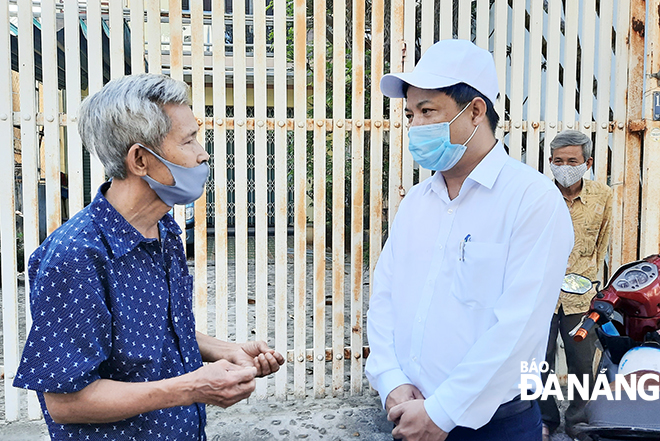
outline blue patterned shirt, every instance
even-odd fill
[[[103,195],[110,184],[104,183],[93,202],[54,232],[31,256],[29,266],[31,293],[30,304],[33,321],[13,386],[37,391],[52,440],[203,440],[206,416],[203,404],[157,410],[111,424],[57,424],[49,417],[42,393],[69,393],[78,391],[100,378],[126,382],[152,381],[178,376],[198,368],[203,364],[196,339],[192,303],[192,277],[189,273],[179,236],[181,230],[168,213],[159,222],[160,240],[145,238],[112,207]]]

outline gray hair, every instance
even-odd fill
[[[171,120],[163,108],[167,105],[190,105],[189,88],[186,83],[172,79],[164,75],[148,74],[138,74],[124,77],[110,81],[98,92],[83,101],[80,109],[79,132],[83,143],[90,153],[96,156],[104,166],[107,175],[111,178],[125,179],[127,171],[125,161],[130,147],[137,142],[154,149],[157,154],[162,154],[160,147],[171,128]]]
[[[583,155],[585,161],[592,157],[592,141],[590,137],[579,131],[566,129],[557,134],[550,144],[551,154],[552,156],[555,150],[561,148],[568,146],[581,146]]]

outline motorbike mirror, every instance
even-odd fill
[[[578,274],[573,273],[565,275],[562,285],[561,290],[568,293],[574,294],[581,295],[585,294],[590,291],[593,285],[592,281],[585,277]]]

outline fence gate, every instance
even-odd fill
[[[495,104],[502,121],[497,131],[512,155],[547,174],[548,142],[562,128],[578,129],[593,137],[595,148],[594,178],[615,188],[614,230],[609,267],[658,251],[660,240],[660,147],[660,124],[652,118],[658,83],[658,0],[405,0],[136,0],[110,1],[0,0],[0,135],[8,147],[0,148],[0,223],[2,258],[2,318],[5,420],[41,417],[36,397],[11,387],[30,318],[26,305],[30,290],[23,263],[46,236],[91,200],[104,177],[102,165],[84,151],[76,129],[80,99],[101,89],[105,82],[129,73],[160,72],[191,84],[193,110],[212,157],[213,173],[206,196],[190,207],[176,207],[174,216],[183,226],[187,217],[196,219],[189,263],[195,275],[195,310],[199,330],[230,340],[265,339],[289,360],[273,378],[258,381],[256,395],[259,399],[358,394],[366,387],[362,366],[369,347],[364,329],[372,272],[398,205],[411,186],[431,175],[414,164],[407,148],[402,100],[384,99],[377,85],[384,72],[410,71],[421,54],[438,39],[466,38],[494,53],[502,97]]]

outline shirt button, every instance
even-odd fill
[[[417,320],[418,323],[421,323],[422,321],[421,317],[420,319],[419,317]]]
[[[179,318],[177,317],[179,316],[175,316],[174,318],[174,322],[177,323],[178,323]]]
[[[447,213],[449,214],[453,214],[453,209],[448,209]]]
[[[439,245],[439,248],[440,250],[443,249],[443,245]]]
[[[412,359],[415,363],[417,361],[417,357],[415,356],[414,355]]]

